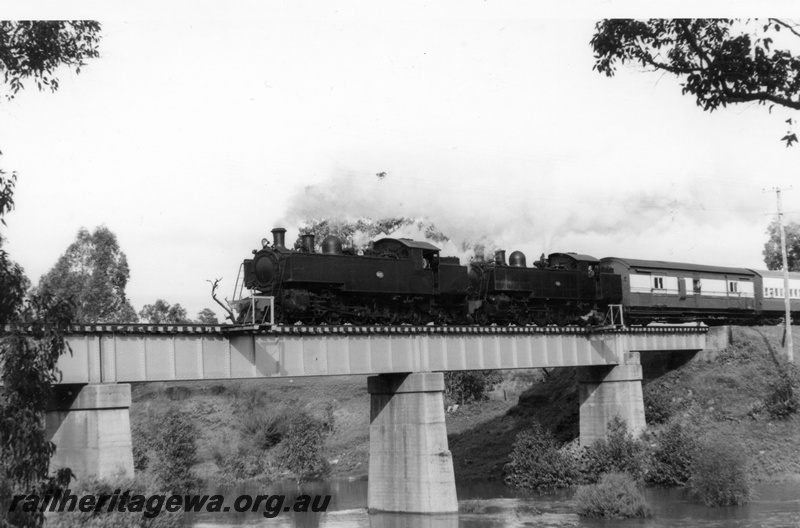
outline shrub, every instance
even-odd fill
[[[620,473],[610,473],[603,475],[598,484],[579,486],[574,498],[577,504],[578,515],[583,517],[614,518],[652,517],[651,511],[636,483],[629,475]]]
[[[286,468],[295,475],[295,479],[299,482],[318,479],[327,475],[330,470],[329,462],[322,456],[325,437],[325,426],[322,421],[309,416],[306,412],[301,411],[293,416],[285,436],[281,444],[281,457]]]
[[[252,442],[255,447],[264,450],[269,449],[280,443],[289,430],[292,412],[287,406],[277,406],[279,407],[259,408],[252,408],[248,413],[243,415],[242,420],[242,429],[245,434],[251,437]]]
[[[679,423],[674,423],[665,427],[656,437],[656,445],[651,451],[649,469],[646,475],[646,481],[650,484],[669,486],[681,486],[687,483],[691,475],[692,460],[697,446],[696,440],[692,433]]]
[[[649,383],[643,387],[643,397],[645,412],[645,417],[647,424],[652,425],[665,423],[672,415],[674,411],[674,405],[671,400],[671,394],[661,385],[654,383]]]
[[[542,428],[540,424],[534,422],[533,426],[517,435],[511,455],[511,461],[506,468],[506,482],[516,487],[539,490],[543,489],[567,487],[576,484],[579,478],[579,467],[576,459],[558,450],[556,441],[551,432]]]
[[[445,396],[449,402],[462,404],[485,400],[488,392],[492,390],[494,386],[502,381],[502,376],[499,372],[490,370],[484,371],[469,371],[445,372],[444,376],[445,386]]]
[[[196,452],[195,440],[197,432],[193,422],[182,412],[177,408],[170,408],[165,412],[153,437],[153,446],[150,464],[151,470],[159,481],[161,489],[172,492],[185,492],[194,488],[196,483],[191,473],[191,467],[194,463]]]
[[[708,506],[721,506],[745,504],[753,497],[753,490],[747,474],[747,467],[748,461],[742,448],[728,441],[718,440],[700,442],[694,454],[691,469],[691,476],[688,482],[690,491]]]
[[[617,416],[608,422],[606,439],[599,439],[585,450],[582,472],[585,480],[590,483],[597,482],[604,473],[627,473],[637,482],[642,482],[644,478],[644,472],[647,462],[647,446],[641,441],[633,438],[632,434],[628,432],[626,421]]]
[[[783,375],[779,377],[778,381],[771,384],[771,389],[764,401],[763,409],[774,419],[786,419],[797,412],[799,407],[797,397],[794,393],[790,376]]]
[[[167,512],[163,507],[158,515],[152,518],[144,517],[142,513],[130,512],[108,511],[107,507],[103,507],[101,511],[84,513],[79,511],[58,513],[48,516],[47,526],[55,528],[75,528],[88,526],[94,528],[115,528],[119,527],[132,528],[136,527],[149,528],[175,528],[183,525],[183,512]],[[113,495],[116,491],[121,495],[127,491],[130,498],[134,495],[142,495],[163,494],[162,490],[150,487],[145,481],[139,478],[131,479],[122,477],[100,480],[92,478],[84,479],[72,486],[70,490],[72,494],[79,496],[90,495]]]

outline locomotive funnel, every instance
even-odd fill
[[[509,265],[513,267],[517,267],[526,268],[526,258],[524,254],[520,251],[513,251],[509,257]]]
[[[273,233],[274,245],[275,249],[279,249],[284,250],[286,249],[285,244],[285,237],[286,229],[282,228],[274,228],[271,232]]]
[[[301,235],[301,243],[302,247],[306,252],[313,253],[315,252],[315,235],[310,233]]]
[[[498,250],[496,251],[495,252],[495,264],[502,266],[506,266],[505,257],[505,250]]]

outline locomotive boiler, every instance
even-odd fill
[[[372,242],[365,250],[343,249],[341,239],[329,235],[321,242],[321,252],[316,252],[314,234],[302,235],[299,249],[286,248],[284,228],[272,229],[273,243],[263,240],[261,248],[242,264],[243,280],[237,282],[237,291],[249,290],[252,296],[274,297],[274,315],[276,323],[331,324],[493,324],[582,324],[591,322],[611,304],[621,301],[621,284],[619,277],[604,267],[594,257],[570,253],[556,253],[529,268],[521,251],[512,253],[507,265],[503,251],[498,253],[493,261],[475,261],[466,266],[461,265],[457,257],[440,255],[440,249],[430,243],[401,238],[385,238]],[[261,321],[259,304],[234,299],[239,321]]]

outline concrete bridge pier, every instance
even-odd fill
[[[131,386],[127,384],[89,384],[85,385],[60,385],[54,387],[54,398],[46,415],[46,434],[48,439],[56,444],[56,452],[50,462],[50,472],[69,466],[78,479],[89,477],[106,478],[120,475],[133,478],[134,474],[129,408],[131,404]]]
[[[626,421],[629,430],[635,437],[645,429],[645,419],[642,386],[642,371],[639,352],[623,352],[623,362],[615,366],[582,367],[578,369],[577,376],[579,387],[580,415],[580,446],[588,446],[598,439],[606,437],[608,422],[617,415]]]
[[[386,374],[368,378],[368,390],[371,398],[370,421],[370,443],[368,505],[370,512],[441,513],[458,512],[452,457],[448,447],[443,400],[444,375],[440,373]]]

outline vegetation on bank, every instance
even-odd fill
[[[685,486],[694,497],[711,507],[744,504],[753,498],[754,478],[780,474],[798,474],[798,448],[791,439],[797,437],[798,426],[797,370],[777,352],[775,329],[735,328],[735,340],[724,350],[704,353],[677,369],[652,375],[644,387],[645,411],[649,429],[639,438],[633,438],[620,419],[609,422],[607,438],[585,448],[579,448],[575,442],[557,442],[553,432],[536,423],[516,436],[504,479],[511,485],[535,490],[600,482],[597,487],[581,487],[575,498],[584,516],[626,516],[616,503],[625,495],[625,503],[636,504],[635,492],[629,496],[625,486],[619,484],[620,496],[604,493],[602,482],[610,475],[624,475],[638,485]],[[770,441],[782,443],[778,453],[767,453],[764,429],[777,433]],[[634,509],[638,516],[644,511]]]
[[[585,517],[612,518],[627,518],[640,517],[647,518],[652,516],[652,512],[635,480],[628,473],[605,473],[597,484],[579,486],[576,492],[574,499],[577,504],[578,515]]]

